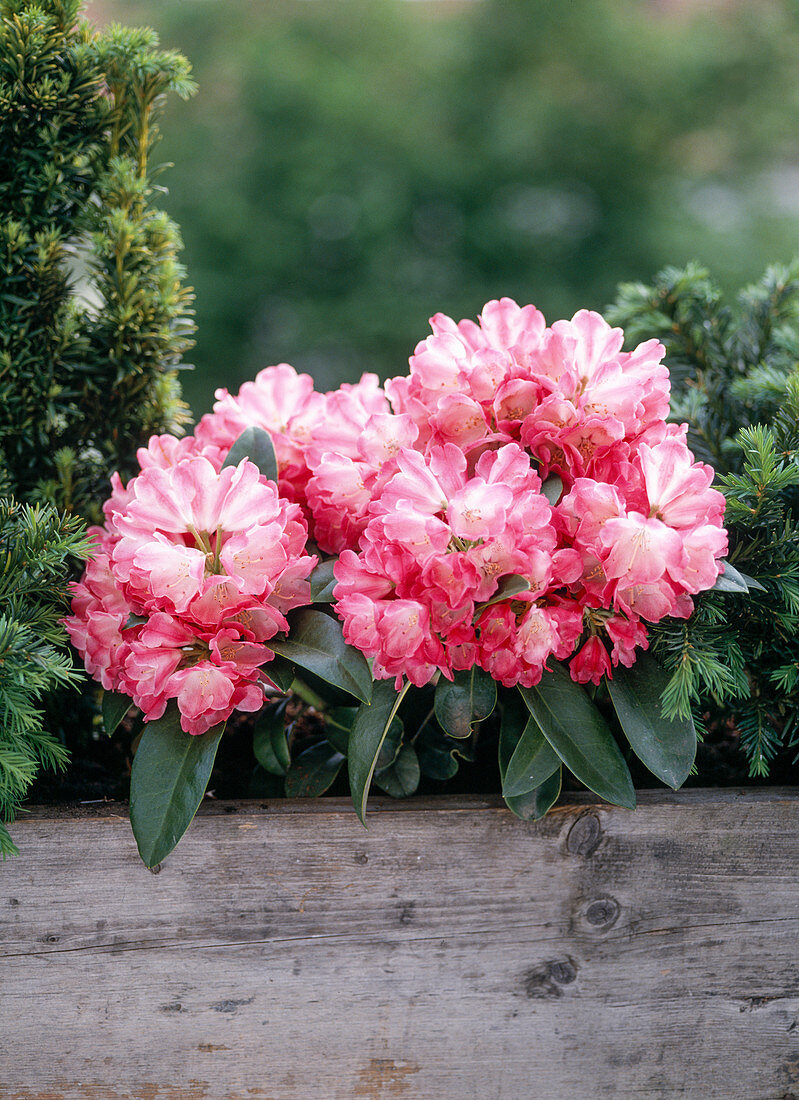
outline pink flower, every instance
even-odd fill
[[[142,629],[127,658],[123,683],[136,704],[141,708],[147,720],[154,720],[162,716],[170,699],[176,699],[181,718],[181,726],[188,734],[200,734],[225,721],[235,709],[249,711],[260,709],[263,703],[261,667],[274,656],[267,647],[254,642],[248,631],[228,626],[214,633],[203,631],[164,613],[154,613]]]
[[[107,542],[99,528],[90,530],[98,542],[94,557],[87,565],[82,580],[71,585],[73,614],[62,621],[72,642],[83,659],[88,672],[99,681],[106,690],[116,690],[130,644],[139,629],[126,630],[125,626],[134,610],[127,601],[111,573]]]
[[[600,537],[600,543],[608,552],[603,564],[606,576],[611,579],[623,577],[626,584],[644,584],[658,581],[667,573],[679,573],[683,557],[683,545],[679,534],[660,520],[647,518],[635,511],[622,518],[610,518],[604,523]]]
[[[263,480],[256,466],[247,460],[217,472],[206,458],[193,456],[167,469],[150,467],[132,482],[132,497],[124,514],[114,516],[113,529],[119,537],[112,551],[114,576],[124,584],[128,599],[149,610],[161,609],[180,614],[187,612],[192,602],[218,586],[224,585],[224,603],[229,607],[251,595],[269,596],[290,558],[301,557],[307,532],[297,507],[280,500],[274,485]],[[306,558],[304,563],[310,572],[314,559]]]
[[[364,375],[356,386],[346,386],[324,397],[324,415],[320,418],[306,451],[307,461],[312,474],[307,487],[307,499],[313,519],[313,534],[321,549],[335,553],[347,548],[356,548],[359,537],[367,523],[369,506],[394,470],[394,459],[401,449],[413,445],[419,430],[410,417],[393,415],[375,375]]]
[[[725,505],[723,494],[710,488],[715,472],[706,464],[694,462],[690,451],[682,440],[671,438],[651,447],[644,443],[639,446],[640,464],[651,514],[675,529],[693,528],[705,524],[720,525]]]
[[[607,650],[598,636],[592,635],[585,643],[575,656],[571,659],[569,668],[572,679],[580,683],[592,682],[598,685],[603,676],[611,677],[611,662]]]
[[[620,664],[630,668],[635,661],[635,648],[641,648],[647,650],[649,643],[646,628],[639,620],[621,615],[615,615],[604,618],[604,627],[613,645],[611,656],[613,665]]]
[[[290,365],[284,363],[261,370],[253,381],[244,383],[235,398],[225,389],[217,390],[213,412],[204,416],[195,430],[196,445],[218,470],[232,445],[247,427],[260,427],[268,432],[274,444],[278,466],[278,482],[282,496],[304,505],[306,487],[309,475],[304,450],[323,411],[323,396],[314,392],[313,381],[309,375],[299,374]]]

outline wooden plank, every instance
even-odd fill
[[[219,804],[204,811],[157,875],[139,864],[123,808],[103,805],[73,816],[37,810],[14,827],[22,855],[0,867],[0,1091],[1,1100],[161,1100],[406,1098],[412,1100],[617,1097],[784,1098],[799,1096],[799,795],[789,791],[645,793],[635,813],[572,797],[540,823],[520,823],[493,799],[440,799],[421,804],[378,803],[364,831],[346,805],[336,802]]]

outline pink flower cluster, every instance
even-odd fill
[[[416,424],[415,450],[401,449],[393,460],[400,473],[386,479],[369,506],[370,518],[357,551],[342,554],[337,570],[337,609],[349,641],[375,660],[375,676],[405,676],[422,683],[436,667],[446,676],[475,662],[507,686],[537,683],[549,658],[570,659],[574,679],[597,682],[617,664],[632,665],[636,648],[648,646],[646,624],[668,616],[687,617],[693,611],[692,595],[714,585],[726,547],[723,494],[711,488],[713,469],[692,459],[683,428],[667,424],[669,381],[661,345],[652,340],[629,352],[622,351],[623,333],[587,310],[547,328],[539,310],[504,299],[486,305],[479,324],[434,316],[433,335],[416,348],[409,375],[385,384],[395,412]],[[530,591],[491,601],[509,574],[530,581]],[[563,492],[552,508],[540,493],[540,479],[554,474],[562,481]],[[476,582],[481,554],[497,562],[492,585]],[[514,470],[514,479],[492,470]],[[473,525],[464,533],[465,511]]]
[[[81,582],[73,587],[72,616],[64,622],[89,671],[107,688],[129,695],[150,721],[162,716],[170,699],[176,699],[184,731],[199,735],[229,717],[233,710],[256,711],[264,704],[263,685],[268,684],[269,639],[287,628],[286,611],[309,601],[308,576],[317,560],[305,554],[307,528],[298,505],[280,499],[275,485],[261,476],[257,467],[248,461],[224,468],[195,453],[195,441],[160,437],[139,453],[142,472],[124,488],[117,477],[106,509],[106,526],[94,529],[97,548]]]
[[[596,683],[648,645],[647,624],[692,613],[693,595],[715,584],[726,548],[723,495],[712,488],[713,470],[692,458],[682,428],[668,423],[669,381],[661,344],[651,340],[625,353],[622,333],[588,310],[548,327],[539,310],[504,299],[487,303],[478,323],[434,316],[431,336],[417,346],[408,373],[381,386],[373,374],[328,394],[316,393],[311,378],[284,364],[264,369],[235,396],[219,389],[215,406],[187,440],[156,437],[139,454],[141,473],[125,487],[115,474],[95,557],[75,591],[68,628],[89,669],[104,685],[130,695],[150,720],[162,715],[169,699],[177,699],[185,730],[198,734],[238,710],[257,710],[268,674],[269,638],[287,629],[286,611],[309,601],[308,576],[316,559],[304,551],[309,534],[325,553],[337,554],[335,604],[347,640],[373,660],[374,675],[425,684],[438,669],[446,676],[477,664],[506,686],[537,684],[549,660],[569,660],[572,678]],[[275,444],[278,485],[267,482],[247,460],[235,468],[222,466],[234,441],[250,426],[266,429]]]

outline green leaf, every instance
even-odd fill
[[[552,474],[542,483],[541,492],[552,505],[556,505],[563,491],[563,483],[561,478],[557,474]]]
[[[536,789],[560,768],[561,759],[546,739],[536,719],[531,716],[520,737],[507,765],[502,788],[503,797],[508,798],[525,794]]]
[[[560,765],[555,772],[536,789],[520,796],[505,798],[506,806],[518,817],[523,820],[538,820],[545,816],[557,800],[560,794],[562,779],[562,769]]]
[[[503,689],[501,697],[501,714],[500,733],[498,745],[498,761],[501,779],[503,780],[511,757],[530,718],[530,713],[518,691],[513,690],[509,691]]]
[[[528,579],[521,576],[510,574],[501,578],[497,590],[491,598],[475,608],[475,619],[488,607],[503,601],[530,589],[531,585]]]
[[[551,671],[545,672],[539,686],[519,689],[526,704],[548,742],[575,776],[590,789],[609,802],[633,809],[636,803],[635,793],[627,765],[606,723],[582,687],[573,681],[566,670],[556,663]]]
[[[223,464],[223,468],[229,466],[237,466],[244,458],[248,459],[256,465],[264,477],[273,482],[277,482],[278,474],[278,467],[273,442],[268,432],[258,427],[249,427],[243,431],[233,444]]]
[[[539,820],[547,814],[560,796],[562,783],[562,767],[560,767],[535,790],[517,798],[510,798],[505,801],[514,814],[524,820]]]
[[[409,685],[406,683],[401,691],[397,694],[392,680],[382,680],[375,683],[370,703],[364,703],[359,709],[349,740],[348,766],[351,794],[357,815],[364,825],[368,793],[380,750]]]
[[[335,706],[327,710],[325,716],[328,725],[332,725],[340,730],[349,734],[353,726],[358,713],[358,707],[351,707]]]
[[[112,735],[133,704],[132,700],[124,694],[111,691],[104,691],[101,704],[104,727],[108,737]]]
[[[372,680],[370,669],[361,652],[344,642],[341,624],[335,619],[321,611],[311,608],[303,608],[291,617],[289,634],[284,638],[269,639],[269,646],[273,651],[331,684],[353,695],[365,703],[371,698]]]
[[[315,603],[330,603],[334,600],[333,590],[337,582],[333,572],[337,558],[322,562],[314,569],[310,576],[311,601]]]
[[[613,704],[622,727],[633,750],[651,772],[674,789],[680,787],[689,774],[696,754],[697,739],[693,719],[668,719],[662,716],[662,695],[671,678],[651,654],[641,653],[630,669],[620,665],[614,670],[613,679],[607,682]]]
[[[390,725],[379,751],[375,766],[375,774],[388,768],[394,763],[401,749],[404,727],[401,719],[395,715]]]
[[[748,585],[743,575],[736,570],[729,562],[723,560],[724,569],[724,573],[719,575],[711,589],[717,591],[739,593],[747,593],[749,589]]]
[[[391,797],[398,798],[408,797],[415,793],[419,785],[421,775],[419,761],[413,746],[405,744],[400,749],[396,758],[388,767],[375,771],[374,780],[375,784]]]
[[[325,735],[327,739],[338,751],[347,757],[349,749],[349,735],[358,712],[358,707],[332,707],[324,713],[325,721]]]
[[[137,626],[146,624],[149,620],[149,616],[143,615],[138,615],[131,612],[123,626],[119,629],[123,631],[131,629]]]
[[[450,751],[424,742],[418,749],[418,756],[421,772],[430,779],[444,781],[453,777],[458,772],[458,763]]]
[[[289,768],[291,760],[285,731],[285,704],[266,708],[259,716],[256,722],[253,735],[253,750],[257,761],[265,770],[275,775],[284,776]]]
[[[725,565],[724,573],[719,575],[710,590],[735,593],[746,593],[751,590],[768,591],[760,582],[737,570],[725,559],[721,564]]]
[[[146,724],[132,766],[130,797],[130,820],[141,858],[149,868],[163,860],[174,848],[190,824],[204,796],[224,728],[224,723],[201,735],[189,735],[180,728],[180,716],[176,705],[171,703],[163,717]]]
[[[755,579],[746,574],[739,572],[739,575],[746,584],[750,591],[755,590],[765,592],[769,591],[765,586]]]
[[[331,725],[327,725],[325,729],[325,736],[328,742],[339,752],[344,756],[348,756],[349,746],[349,733]]]
[[[291,764],[285,778],[285,790],[287,797],[315,797],[321,795],[332,785],[339,773],[345,758],[326,741],[322,741],[304,750]]]
[[[264,673],[279,690],[285,693],[289,691],[295,678],[295,670],[293,664],[279,656],[276,657],[261,668]]]
[[[504,784],[508,765],[526,729],[530,715],[521,697],[516,691],[503,697],[502,718],[498,751],[498,761],[501,780]],[[557,799],[561,787],[562,769],[559,759],[556,770],[536,788],[517,796],[505,797],[505,801],[509,809],[517,816],[524,820],[539,819],[545,815]]]
[[[451,751],[453,758],[457,757],[470,763],[475,763],[476,759],[476,755],[473,743],[471,739],[459,740],[455,740]]]
[[[248,784],[247,793],[247,798],[281,798],[285,796],[285,786],[283,777],[268,772],[256,763]]]
[[[769,591],[765,586],[755,579],[746,574],[739,572],[739,575],[746,585],[749,591],[755,590],[765,592]]]
[[[436,717],[447,734],[455,738],[467,738],[471,735],[473,723],[481,721],[488,717],[494,709],[497,696],[496,683],[488,673],[476,666],[469,669],[455,672],[453,680],[440,679],[435,691],[434,704]]]

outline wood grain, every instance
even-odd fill
[[[14,826],[21,856],[0,866],[0,1097],[4,1100],[162,1100],[403,1098],[407,1100],[686,1097],[752,1100],[799,1097],[799,794],[774,790],[643,794],[637,812],[609,808],[587,796],[557,807],[542,823],[522,824],[492,799],[444,799],[412,804],[377,802],[365,831],[341,802],[217,804],[204,810],[157,875],[138,862],[124,807],[104,806],[69,815],[37,810]]]

